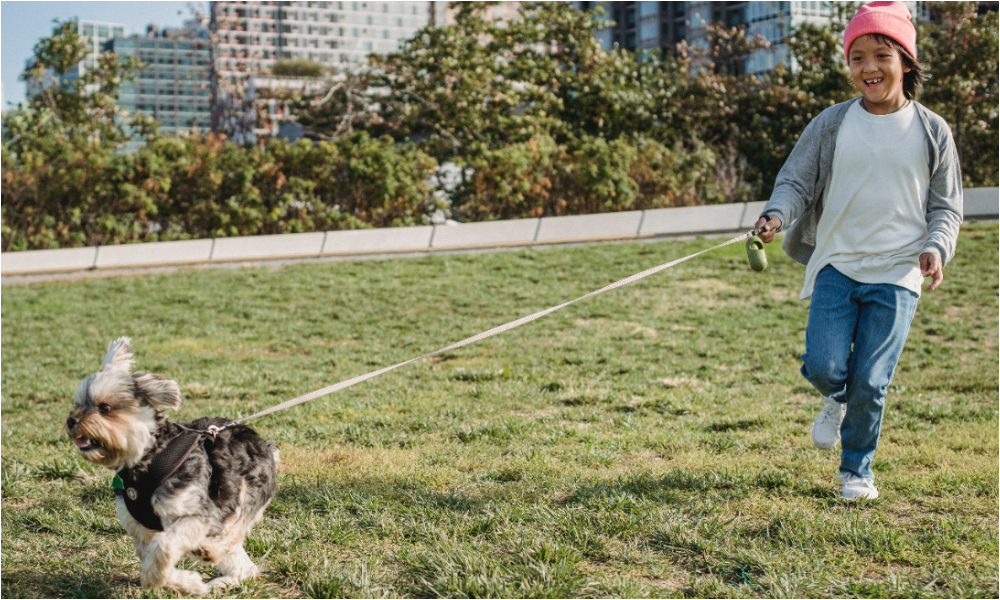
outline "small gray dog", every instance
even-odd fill
[[[212,588],[231,586],[260,573],[243,548],[244,538],[260,519],[276,488],[277,444],[260,438],[254,430],[242,425],[232,425],[213,435],[205,431],[229,423],[223,419],[200,419],[186,424],[169,423],[163,411],[178,408],[182,400],[177,382],[149,373],[130,373],[133,360],[131,340],[124,336],[110,344],[101,369],[83,381],[75,397],[75,404],[65,426],[83,458],[118,472],[114,480],[117,510],[122,526],[131,536],[142,564],[140,579],[142,586],[150,589],[167,588],[183,594],[204,595]],[[199,572],[175,569],[176,562],[186,553],[217,567],[223,575],[205,584]]]

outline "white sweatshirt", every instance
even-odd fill
[[[831,172],[823,193],[823,211],[816,230],[816,247],[808,263],[801,298],[811,297],[818,272],[830,264],[844,275],[861,283],[894,284],[920,293],[923,280],[919,268],[919,260],[928,232],[925,215],[928,188],[930,183],[928,138],[912,104],[892,115],[871,115],[856,103],[848,109],[838,133]]]

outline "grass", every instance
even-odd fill
[[[813,448],[808,431],[819,406],[816,395],[798,373],[808,306],[797,298],[804,271],[771,245],[768,271],[752,273],[739,245],[715,252],[623,289],[572,306],[543,320],[254,423],[259,432],[280,444],[283,457],[277,495],[246,545],[265,575],[226,594],[233,597],[658,597],[998,597],[998,231],[995,223],[965,226],[943,287],[922,297],[890,394],[875,468],[882,498],[853,504],[839,500],[835,480],[840,453]],[[135,339],[137,368],[176,378],[186,397],[177,419],[245,415],[297,395],[425,352],[712,244],[701,241],[616,244],[370,262],[305,264],[272,269],[211,270],[5,287],[2,300],[2,597],[150,597],[138,585],[139,563],[114,514],[109,473],[79,461],[61,428],[79,380],[99,367],[108,341],[126,333]]]

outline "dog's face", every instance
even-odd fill
[[[178,408],[181,402],[180,390],[176,382],[157,375],[145,373],[130,373],[133,361],[130,338],[122,337],[110,344],[101,370],[84,380],[76,393],[73,409],[66,423],[67,433],[77,446],[82,457],[89,461],[114,469],[136,464],[152,443],[164,410]]]

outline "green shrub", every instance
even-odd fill
[[[439,207],[426,180],[437,162],[419,150],[361,133],[334,142],[274,141],[264,147],[242,148],[216,137],[155,138],[132,155],[99,148],[68,148],[26,165],[3,150],[3,246],[5,250],[37,249],[137,242],[413,225],[427,222],[427,215]]]
[[[679,147],[672,149],[651,139],[641,139],[631,143],[621,138],[610,141],[596,137],[587,137],[573,147],[558,144],[548,135],[539,135],[524,143],[507,145],[470,164],[475,171],[466,185],[458,191],[456,202],[457,214],[463,220],[472,221],[611,212],[724,202],[728,199],[718,190],[715,154],[706,147],[692,152]]]

